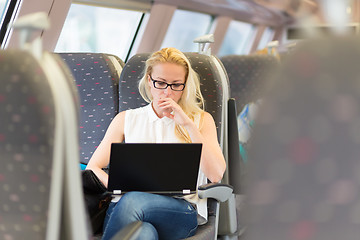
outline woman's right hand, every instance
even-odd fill
[[[185,114],[185,113],[182,109],[173,99],[169,98],[158,99],[158,105],[163,111],[163,115],[171,119],[172,119],[178,124],[184,127],[194,122]]]

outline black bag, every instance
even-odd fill
[[[111,201],[111,195],[107,194],[107,189],[94,173],[92,170],[82,170],[82,178],[85,201],[90,218],[93,231],[94,234],[98,233],[102,231],[103,224],[107,209]]]

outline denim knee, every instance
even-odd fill
[[[150,240],[157,240],[159,239],[157,231],[155,227],[151,224],[147,222],[142,222],[142,224],[139,230],[139,232],[136,238],[136,239],[141,240],[145,240],[143,239]]]
[[[115,208],[116,212],[120,213],[130,221],[134,221],[143,220],[143,214],[142,210],[144,206],[145,205],[150,203],[144,199],[142,199],[142,193],[140,192],[130,192],[125,194],[124,194],[120,200]]]

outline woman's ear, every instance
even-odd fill
[[[152,84],[151,80],[150,75],[147,75],[147,82],[150,88],[151,88],[151,84]]]

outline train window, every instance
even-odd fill
[[[229,26],[223,42],[218,54],[219,56],[223,56],[233,54],[237,54],[239,55],[244,54],[248,54],[250,48],[255,36],[255,26],[249,23],[242,22],[238,21],[232,21]]]
[[[261,49],[265,48],[267,44],[273,40],[274,34],[274,30],[272,28],[268,27],[269,28],[266,28],[262,35],[261,39],[258,45],[257,49]]]
[[[6,27],[13,22],[15,18],[19,8],[21,1],[19,0],[0,0],[0,41],[1,47],[3,50],[6,46],[11,30]]]
[[[197,51],[198,47],[193,41],[195,38],[208,33],[212,21],[212,17],[210,15],[188,11],[182,10],[176,10],[172,19],[165,37],[162,44],[162,48],[165,47],[173,47],[177,48],[182,51],[188,52],[192,52]]]
[[[95,6],[76,4],[72,4],[67,17],[55,50],[57,52],[98,52],[114,54],[124,60],[127,56],[132,44],[140,23],[143,18],[144,13],[141,12]]]

